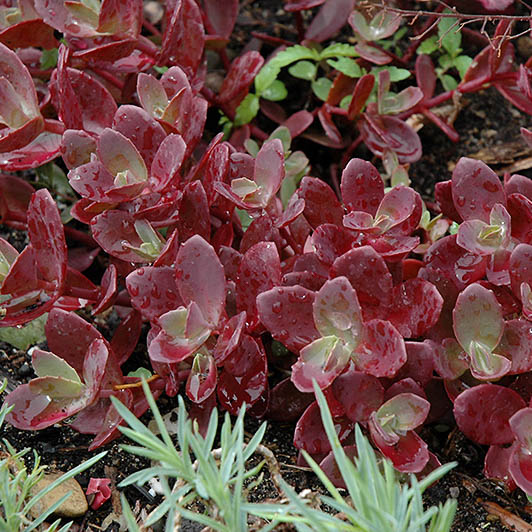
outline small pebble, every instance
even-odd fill
[[[452,487],[449,489],[449,493],[451,497],[456,499],[458,498],[460,493],[460,489],[457,487]]]
[[[30,375],[31,373],[31,368],[27,362],[24,362],[20,367],[17,372],[20,377],[26,377]]]

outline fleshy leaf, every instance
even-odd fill
[[[466,352],[471,355],[473,341],[489,351],[493,351],[500,341],[504,328],[504,324],[501,307],[493,293],[479,284],[475,283],[465,288],[458,297],[453,313],[453,325],[457,340]]]
[[[514,391],[503,386],[491,384],[480,384],[462,392],[454,401],[454,415],[459,428],[471,440],[484,445],[503,444],[511,442],[514,437],[508,420],[519,410],[525,407],[525,401]]]

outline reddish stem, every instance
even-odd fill
[[[280,38],[272,36],[259,32],[251,32],[252,36],[270,44],[275,45],[279,45],[292,46],[296,43],[294,43],[285,39]]]
[[[153,35],[157,37],[162,37],[162,33],[150,22],[145,19],[143,21],[143,27],[149,32]]]
[[[45,131],[52,133],[55,133],[61,135],[64,133],[65,129],[65,125],[61,122],[57,120],[50,119],[46,119],[44,120],[45,126]]]
[[[295,11],[294,14],[298,36],[298,41],[300,42],[304,39],[305,33],[304,23],[302,15],[300,11]]]

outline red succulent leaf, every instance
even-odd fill
[[[279,256],[276,246],[271,242],[265,242],[263,241],[256,244],[246,251],[241,261],[236,280],[236,288],[237,308],[238,312],[245,311],[248,319],[248,327],[252,327],[258,323],[258,313],[256,303],[257,296],[262,293],[281,284],[281,268]]]
[[[343,214],[343,208],[341,204],[330,186],[320,179],[306,176],[302,179],[298,193],[299,197],[303,199],[305,203],[303,214],[311,226],[315,228],[322,224],[326,223],[341,226]]]
[[[173,6],[173,11],[169,14],[169,18],[163,36],[162,46],[158,61],[159,65],[179,65],[192,75],[196,72],[202,59],[205,40],[205,36],[201,13],[196,3],[192,0],[177,0]]]
[[[150,186],[153,191],[162,191],[169,185],[180,179],[178,173],[182,165],[186,149],[186,146],[181,136],[176,134],[171,134],[166,137],[159,146],[156,153],[151,166],[149,181]]]
[[[327,0],[288,0],[283,9],[288,12],[300,11],[313,8],[322,4]]]
[[[60,154],[61,142],[61,135],[54,133],[44,131],[33,140],[20,149],[15,149],[2,154],[0,162],[0,168],[7,171],[13,172],[31,169],[41,166],[55,158]]]
[[[29,239],[36,253],[36,264],[39,272],[43,279],[53,283],[58,287],[62,285],[66,273],[67,259],[67,250],[61,218],[57,207],[49,192],[45,189],[41,189],[33,194],[29,205],[27,218]]]
[[[459,428],[468,438],[480,444],[487,445],[510,443],[514,437],[509,422],[514,413],[526,406],[524,401],[519,394],[512,390],[503,386],[491,384],[480,384],[462,392],[454,401],[454,415]]]
[[[205,241],[201,236],[195,235],[187,240],[181,247],[177,255],[176,268],[176,275],[179,292],[186,306],[191,302],[196,302],[203,316],[209,325],[213,327],[217,326],[224,308],[226,293],[224,269],[212,246]]]
[[[231,0],[222,5],[217,0],[204,0],[204,10],[207,18],[208,24],[212,29],[216,35],[224,39],[229,39],[234,27],[238,13],[238,0]]]
[[[211,395],[216,388],[217,380],[218,375],[214,358],[210,355],[199,353],[195,356],[186,384],[186,392],[189,399],[197,403],[201,403]]]
[[[386,150],[390,150],[396,153],[400,164],[418,161],[422,153],[421,142],[416,132],[406,123],[397,117],[388,115],[380,116],[371,116],[366,113],[356,122],[364,142],[375,155],[382,157]]]
[[[406,281],[400,285],[395,287],[393,291],[393,302],[387,314],[387,318],[397,329],[404,338],[418,338],[437,323],[443,304],[443,299],[434,285],[422,279],[415,278]]]
[[[104,373],[108,355],[108,350],[103,340],[96,340],[88,347],[83,364],[83,376],[86,383],[81,387],[80,394],[73,397],[67,394],[63,396],[59,395],[53,397],[39,392],[33,392],[30,384],[21,385],[6,397],[7,403],[14,406],[13,411],[6,417],[12,425],[18,428],[28,430],[38,430],[52,425],[78,412],[90,404],[96,399]],[[62,383],[57,381],[58,392]],[[49,378],[49,386],[54,386]]]
[[[157,152],[167,135],[162,126],[144,110],[139,107],[131,105],[122,105],[114,114],[112,122],[112,128],[126,137],[132,142],[140,154],[145,163],[147,168],[151,168],[154,159]]]
[[[526,319],[516,319],[507,321],[506,320],[504,332],[498,347],[497,351],[511,361],[511,366],[508,373],[517,375],[532,371],[532,344],[530,340],[532,332],[532,322]]]
[[[291,380],[300,392],[312,393],[314,380],[321,389],[327,388],[334,380],[339,375],[340,375],[349,361],[351,350],[341,339],[336,336],[323,336],[304,347],[300,352],[300,356],[298,360],[292,367],[292,371]]]
[[[345,276],[356,291],[359,300],[365,317],[368,307],[388,307],[391,303],[393,286],[392,277],[384,260],[371,246],[362,246],[350,250],[336,259],[331,268],[330,273],[331,277]]]
[[[90,133],[98,134],[105,128],[111,126],[112,118],[118,109],[114,99],[107,89],[98,81],[84,72],[74,69],[65,67],[61,75],[58,70],[60,117],[70,129],[82,129]],[[67,101],[70,97],[74,99],[69,103]],[[82,125],[80,128],[80,120]]]
[[[293,286],[289,287],[276,287],[260,294],[257,298],[257,307],[260,319],[262,323],[275,339],[284,344],[287,348],[295,353],[299,353],[299,350],[321,336],[315,328],[313,316],[313,304],[315,297],[314,292],[300,286]]]
[[[305,32],[305,39],[321,42],[334,36],[345,24],[354,6],[354,0],[327,0],[320,9]]]
[[[48,347],[51,351],[62,358],[79,373],[81,372],[85,355],[93,341],[98,340],[103,340],[103,337],[95,327],[73,312],[69,312],[55,308],[50,311],[45,327],[45,331]]]
[[[132,306],[139,311],[145,320],[151,321],[165,313],[182,305],[182,300],[179,293],[175,276],[175,270],[167,266],[159,267],[142,267],[129,274],[126,279],[126,286],[130,296]]]
[[[332,384],[332,391],[334,395],[342,404],[345,410],[345,414],[352,422],[363,423],[367,422],[372,412],[376,411],[381,405],[384,399],[384,389],[379,380],[375,377],[362,372],[356,371],[352,364],[349,369],[337,377]]]
[[[56,48],[58,43],[54,36],[54,30],[41,19],[35,19],[31,20],[25,20],[3,29],[0,33],[0,42],[13,49],[33,47],[37,48],[50,49]]]
[[[107,478],[95,478],[91,477],[86,491],[87,496],[93,495],[91,506],[92,510],[97,510],[106,501],[111,497],[111,490],[110,486],[111,480]]]
[[[406,341],[405,345],[407,353],[407,361],[400,369],[396,375],[395,379],[406,379],[410,378],[423,387],[425,387],[433,378],[435,351],[433,343],[429,340],[421,342]]]
[[[177,227],[181,241],[184,241],[196,235],[197,235],[208,241],[211,233],[209,208],[206,194],[202,184],[199,180],[186,185],[183,191],[183,194],[179,208],[179,219]]]
[[[355,364],[357,369],[377,377],[393,377],[399,369],[407,360],[406,348],[403,339],[397,330],[390,322],[376,319],[367,322],[364,326],[364,334],[362,341],[354,352]]]
[[[104,311],[111,307],[117,295],[117,270],[115,265],[110,264],[102,277],[101,283],[100,294],[97,304],[93,307],[92,314],[95,315]]]
[[[354,120],[362,111],[373,89],[375,82],[375,78],[373,74],[366,74],[358,80],[353,91],[351,102],[350,102],[347,113],[349,120]]]
[[[509,447],[504,447],[497,445],[491,445],[485,457],[483,472],[486,478],[499,480],[503,482],[509,491],[513,491],[517,486],[509,471],[509,466],[510,458],[517,443],[515,443]]]
[[[402,21],[401,16],[397,14],[388,12],[384,10],[378,11],[369,21],[361,11],[354,10],[349,17],[349,23],[356,34],[365,41],[375,41],[389,37],[397,31]]]
[[[240,312],[240,313],[232,317],[225,323],[224,328],[218,338],[213,353],[217,365],[222,365],[227,357],[237,348],[246,323],[246,312]]]
[[[491,209],[498,203],[506,205],[506,199],[503,186],[497,175],[484,163],[480,161],[463,157],[459,161],[453,171],[452,184],[452,193],[453,201],[457,211],[463,220],[478,219],[488,223]]]
[[[81,130],[67,129],[63,135],[61,147],[61,155],[65,164],[69,170],[88,163],[90,162],[91,154],[96,152],[97,145],[96,141],[92,135]]]
[[[154,336],[148,344],[149,357],[152,361],[173,364],[183,361],[200,348],[208,338],[212,331],[201,312],[196,302],[191,302],[186,308],[182,306],[174,310],[169,311],[158,318],[154,332]]]
[[[477,281],[484,277],[487,260],[483,257],[468,252],[456,244],[456,235],[449,235],[436,241],[429,249],[425,255],[424,259],[425,265],[420,271],[420,277],[428,280],[434,284],[442,291],[442,286],[446,283],[452,283],[456,289],[461,290],[468,285]]]
[[[523,306],[523,310],[527,309],[532,304],[522,298],[523,292],[527,289],[522,285],[527,285],[532,288],[532,245],[526,244],[520,244],[515,247],[510,256],[509,271],[511,283],[511,287],[514,294],[520,299]]]
[[[219,377],[217,392],[219,401],[231,414],[236,415],[245,401],[247,407],[260,404],[266,398],[268,393],[267,370],[267,360],[262,343],[247,335],[243,335],[238,346],[225,361],[223,370]]]
[[[512,236],[518,240],[524,243],[532,244],[532,200],[519,193],[513,193],[508,198],[507,208],[512,220]]]
[[[0,221],[4,223],[15,220],[25,222],[28,206],[32,195],[35,190],[28,182],[16,176],[10,175],[0,175]]]
[[[409,377],[398,380],[386,389],[385,396],[385,400],[387,401],[396,396],[407,393],[415,395],[427,400],[426,392],[413,378]]]
[[[234,59],[229,69],[220,88],[218,99],[219,104],[227,104],[231,110],[236,109],[248,92],[251,83],[262,67],[264,60],[258,51],[249,51]]]
[[[392,439],[416,428],[424,422],[430,409],[430,403],[424,398],[414,393],[400,393],[387,400],[371,417],[370,426],[378,429],[377,431],[380,435],[383,431]]]
[[[422,91],[425,100],[433,96],[435,90],[437,79],[433,63],[429,55],[425,54],[419,54],[416,60],[415,69],[417,87],[418,86]]]
[[[465,351],[471,354],[471,344],[475,342],[481,344],[492,352],[497,346],[503,333],[504,325],[502,310],[493,292],[476,283],[468,286],[459,294],[453,313],[454,330],[458,341]]]
[[[327,437],[322,421],[319,407],[317,402],[312,402],[307,408],[298,421],[294,433],[294,444],[296,448],[306,450],[310,455],[328,453],[331,449],[330,443]],[[334,419],[334,427],[340,441],[344,441],[352,431],[353,427],[353,423],[345,417]]]
[[[331,336],[339,338],[346,347],[355,348],[359,343],[363,325],[361,311],[356,292],[351,285],[346,277],[338,277],[327,281],[316,295],[313,305],[313,315],[316,328],[323,337]]]
[[[341,193],[343,202],[346,208],[350,211],[361,211],[366,212],[374,216],[384,196],[384,183],[377,169],[369,162],[359,159],[351,159],[343,171],[341,181]]]
[[[321,224],[314,232],[310,240],[311,248],[307,251],[313,251],[320,260],[326,264],[332,265],[337,258],[351,249],[355,240],[352,232],[345,228],[330,224]]]
[[[532,494],[532,474],[530,473],[532,470],[532,456],[529,451],[527,451],[520,447],[516,446],[511,455],[509,461],[509,471],[513,479],[517,485],[519,487],[528,495]]]
[[[532,452],[532,407],[521,409],[512,416],[509,421],[511,429],[520,445],[528,452]]]
[[[140,313],[135,310],[131,310],[125,319],[121,321],[116,330],[110,343],[112,352],[116,354],[119,366],[126,362],[133,352],[138,343],[142,328],[142,319]]]
[[[319,464],[320,469],[324,472],[328,479],[332,482],[335,487],[340,488],[347,489],[344,478],[337,464],[333,451],[330,451],[324,459]],[[356,445],[343,446],[343,450],[348,459],[352,461],[357,457],[357,450]]]
[[[311,393],[304,393],[299,391],[292,382],[290,378],[286,378],[277,384],[270,392],[269,405],[267,415],[269,419],[276,421],[288,422],[295,421],[302,415],[304,411],[314,400],[314,395]]]
[[[454,380],[461,376],[469,367],[469,358],[458,342],[453,338],[444,338],[440,344],[432,343],[434,350],[434,367],[437,373],[443,378],[447,380]]]
[[[513,174],[509,179],[504,181],[504,189],[507,197],[514,193],[518,193],[532,200],[532,180],[525,176],[517,174]]]
[[[92,235],[94,239],[101,247],[111,255],[128,262],[141,263],[147,260],[130,248],[140,248],[143,242],[135,229],[135,221],[131,215],[124,211],[114,210],[108,210],[93,218],[90,223]],[[128,243],[127,247],[124,243]]]
[[[462,222],[462,219],[455,207],[452,194],[452,180],[437,182],[435,188],[435,197],[438,205],[443,215],[458,223]]]
[[[386,458],[390,459],[397,470],[404,473],[416,473],[423,470],[429,460],[429,454],[427,444],[413,431],[408,431],[404,436],[400,436],[397,442],[392,445],[387,445],[377,434],[373,429],[370,422],[370,428],[373,441]]]

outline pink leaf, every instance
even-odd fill
[[[384,389],[379,381],[376,377],[357,371],[351,366],[348,370],[336,378],[332,385],[332,391],[334,395],[343,405],[345,409],[345,415],[354,422],[361,423],[367,422],[372,412],[376,411],[381,405],[384,399]]]
[[[232,32],[238,13],[239,6],[238,4],[238,0],[231,0],[222,5],[216,0],[204,0],[204,9],[208,20],[216,34],[225,39],[229,38]]]
[[[313,341],[302,349],[301,348],[299,360],[292,366],[292,371],[291,380],[300,392],[312,393],[314,380],[321,389],[327,388],[334,380],[343,371],[349,360],[351,352],[349,348],[336,336],[326,336]]]
[[[503,444],[511,442],[514,438],[509,421],[513,414],[526,406],[524,400],[515,391],[502,386],[491,384],[480,384],[462,392],[454,401],[454,415],[459,428],[466,436],[477,443],[485,445]]]
[[[476,219],[489,222],[489,214],[496,203],[506,204],[506,199],[502,184],[496,174],[484,163],[480,161],[463,157],[460,159],[453,172],[452,183],[452,197],[457,211],[464,220]]]
[[[357,348],[355,352],[355,364],[357,369],[364,372],[377,377],[393,377],[402,365],[406,362],[407,358],[406,350],[403,339],[397,330],[390,322],[376,319],[365,323],[364,336],[361,343]]]
[[[165,313],[182,305],[182,301],[179,293],[175,276],[175,270],[167,266],[159,267],[142,267],[129,274],[126,279],[126,286],[131,298],[131,302],[134,308],[140,312],[145,320],[151,321]]]
[[[91,476],[86,492],[87,496],[93,495],[91,506],[92,510],[97,510],[101,505],[111,497],[111,491],[110,486],[111,480],[107,478],[92,478]]]
[[[199,307],[204,317],[212,327],[216,327],[224,307],[226,294],[225,277],[223,267],[213,248],[201,237],[197,235],[188,239],[181,247],[177,255],[176,268],[176,275],[179,292],[185,304],[194,301]]]
[[[179,180],[179,171],[183,162],[186,146],[181,136],[176,134],[172,134],[167,136],[159,146],[152,163],[151,168],[149,182],[152,190],[157,191],[161,191],[174,182]]]
[[[361,159],[352,159],[343,171],[341,181],[341,191],[344,204],[349,211],[361,211],[366,212],[374,216],[384,196],[384,184],[380,175],[374,166],[370,163]]]
[[[404,338],[414,338],[419,337],[436,324],[443,306],[443,299],[434,285],[422,279],[415,278],[406,281],[400,285],[396,286],[393,291],[393,302],[387,314],[387,318],[397,329]]]
[[[307,39],[319,42],[329,39],[335,35],[345,23],[354,6],[354,0],[327,0],[313,19],[305,34],[305,39]]]
[[[483,472],[486,478],[502,481],[506,486],[509,491],[513,491],[517,487],[515,482],[509,472],[509,464],[510,458],[516,445],[515,443],[509,447],[504,447],[496,445],[491,445],[487,453],[486,453]]]
[[[314,324],[312,307],[315,297],[313,292],[300,286],[291,287],[277,287],[262,293],[257,298],[257,307],[261,321],[274,338],[284,344],[287,348],[296,353],[302,348],[320,336]]]
[[[212,356],[198,353],[193,360],[192,367],[186,382],[186,393],[189,398],[196,403],[201,403],[213,393],[217,384],[217,372],[215,360]]]
[[[294,433],[294,445],[299,449],[304,449],[311,455],[315,454],[328,453],[331,449],[330,443],[325,432],[322,422],[318,402],[314,402],[308,406],[304,413],[298,421]],[[352,430],[353,424],[351,421],[345,418],[338,418],[334,420],[335,426],[335,430],[341,442],[345,440]]]
[[[298,193],[299,197],[303,199],[305,203],[303,214],[311,226],[315,228],[324,223],[328,223],[342,226],[343,208],[330,186],[320,179],[306,176],[302,179]]]
[[[258,295],[276,286],[280,285],[281,281],[281,268],[280,261],[277,249],[273,243],[264,241],[256,244],[247,250],[241,261],[236,281],[237,311],[246,311],[250,327],[252,322],[257,322],[258,320],[256,301]]]

